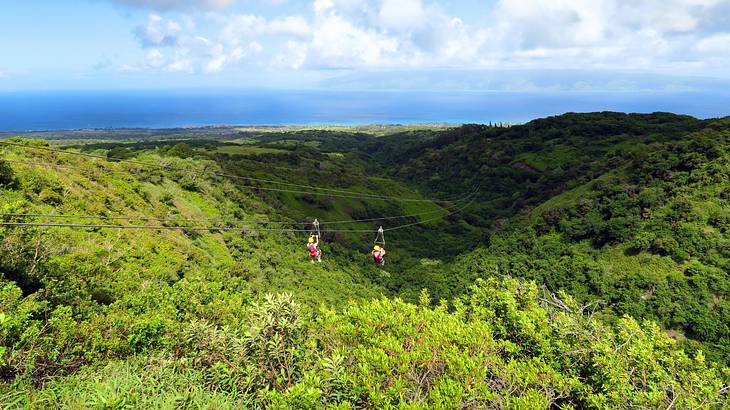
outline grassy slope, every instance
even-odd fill
[[[173,283],[183,277],[203,275],[210,271],[219,271],[226,275],[244,275],[253,292],[268,290],[302,290],[303,299],[318,303],[322,301],[340,303],[352,298],[377,296],[381,292],[345,261],[329,264],[314,269],[307,264],[301,243],[303,239],[292,234],[224,232],[189,232],[169,230],[82,230],[67,228],[48,229],[4,229],[5,244],[22,239],[27,243],[40,242],[47,264],[67,269],[76,264],[89,264],[94,271],[87,279],[92,287],[99,286],[113,301],[147,281]],[[151,216],[174,219],[165,225],[219,225],[231,221],[255,221],[263,217],[279,221],[286,217],[251,194],[237,188],[231,181],[223,179],[190,179],[181,173],[168,173],[128,164],[4,148],[3,159],[49,163],[60,168],[12,164],[15,175],[20,184],[17,190],[3,190],[2,212]],[[138,159],[192,169],[217,166],[209,161],[189,160],[144,154]],[[120,223],[113,221],[70,219],[61,222],[86,223]],[[158,224],[154,221],[121,221],[122,224]],[[21,281],[33,282],[35,287],[43,278],[25,277]],[[183,221],[196,218],[211,220],[194,223]]]

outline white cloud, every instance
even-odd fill
[[[223,9],[231,5],[235,1],[231,0],[111,0],[114,2],[119,4],[156,10],[192,9]]]
[[[208,73],[215,73],[221,71],[228,60],[229,56],[225,52],[223,45],[217,44],[208,49],[208,61],[203,70]]]
[[[249,15],[220,16],[211,15],[206,19],[196,22],[185,16],[176,20],[169,19],[157,14],[150,14],[146,24],[134,31],[143,48],[149,48],[142,66],[155,70],[161,71],[187,73],[216,73],[224,70],[228,67],[244,62],[264,51],[264,46],[254,39],[264,33],[285,32],[292,36],[302,34],[304,21],[297,18],[282,19],[271,25],[265,18]],[[217,23],[212,29],[208,26],[211,20]],[[140,65],[128,65],[133,68]],[[206,23],[198,26],[199,22]],[[284,27],[289,22],[290,26]]]
[[[296,36],[301,37],[305,37],[309,35],[311,31],[307,20],[300,16],[288,16],[286,17],[272,20],[265,26],[265,34],[279,34]]]
[[[421,27],[428,16],[420,0],[384,0],[377,15],[382,25],[392,30],[399,31]]]
[[[695,48],[699,51],[703,53],[708,53],[727,54],[730,50],[730,33],[725,34],[720,34],[709,37],[701,40],[696,44]]]
[[[162,53],[157,49],[152,49],[147,53],[146,58],[147,63],[149,67],[155,68],[159,68],[165,65],[166,60]]]
[[[309,49],[308,67],[328,67],[427,68],[461,66],[465,64],[472,66],[480,65],[483,44],[489,40],[489,31],[479,26],[466,25],[459,17],[448,15],[436,3],[419,0],[385,0],[375,1],[353,0],[314,0],[313,7],[312,39]]]
[[[263,52],[264,48],[261,44],[255,41],[251,41],[248,45],[235,47],[230,54],[233,61],[238,61],[246,57],[258,54]]]
[[[306,62],[308,51],[308,46],[306,43],[294,41],[288,41],[284,46],[282,52],[278,55],[276,57],[274,62],[276,66],[285,68],[298,69],[302,67]]]
[[[156,14],[150,14],[146,25],[138,26],[135,30],[135,35],[143,47],[175,46],[179,41],[179,37],[182,31],[182,26],[178,22],[173,20],[163,21],[162,17]]]
[[[124,64],[118,68],[118,71],[123,72],[129,73],[134,72],[138,72],[142,70],[140,67],[135,66],[127,64]]]
[[[171,62],[164,67],[165,70],[171,72],[180,72],[192,74],[196,71],[194,63],[190,55],[190,50],[183,48],[175,51],[174,55]]]
[[[255,37],[261,32],[262,28],[266,25],[266,21],[263,17],[252,15],[234,15],[222,20],[226,22],[221,33],[222,40],[232,44],[237,44]]]
[[[307,37],[310,33],[310,28],[308,22],[302,16],[288,16],[271,20],[270,21],[263,17],[254,15],[239,14],[225,18],[219,19],[225,23],[221,34],[223,41],[236,44],[261,36],[282,36]]]
[[[362,64],[372,66],[384,65],[393,56],[399,51],[399,43],[397,39],[370,27],[358,27],[354,23],[339,15],[334,11],[328,10],[318,15],[311,42],[311,48],[317,63],[322,66],[332,66],[345,67]]]
[[[208,62],[205,68],[205,72],[210,73],[215,73],[220,71],[228,58],[222,54],[215,57]]]
[[[708,16],[712,15],[715,8],[729,4],[728,0],[647,0],[639,2],[626,2],[618,0],[525,0],[518,2],[506,0],[499,0],[490,17],[493,40],[488,43],[484,50],[488,54],[496,56],[501,66],[567,68],[615,68],[666,71],[691,68],[687,63],[697,57],[695,44],[711,34],[707,26]],[[724,59],[730,57],[726,51]]]
[[[449,15],[446,0],[311,0],[309,12],[298,15],[261,15],[227,12],[220,8],[229,5],[230,1],[154,1],[156,8],[197,8],[218,9],[212,13],[184,14],[174,13],[175,19],[167,18],[168,14],[153,14],[134,32],[142,46],[156,51],[153,56],[148,54],[146,66],[171,71],[216,73],[241,64],[250,64],[310,70],[338,68],[360,69],[383,68],[406,69],[462,68],[578,68],[587,69],[606,68],[668,72],[680,69],[700,73],[709,67],[716,71],[730,64],[730,0],[645,0],[637,3],[620,0],[499,0],[484,9],[481,16]]]

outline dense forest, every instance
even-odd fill
[[[506,409],[587,408],[724,408],[730,404],[730,118],[706,120],[665,113],[641,114],[602,113],[560,115],[515,126],[467,125],[454,128],[269,129],[149,130],[104,131],[94,140],[92,131],[21,135],[0,140],[0,307],[0,408],[502,408]],[[322,222],[323,263],[310,263],[305,246],[313,217]],[[378,226],[386,227],[387,263],[380,268],[368,256]]]

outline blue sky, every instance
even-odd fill
[[[198,88],[286,89],[290,88],[516,90],[710,90],[727,85],[730,75],[730,0],[495,0],[491,1],[401,0],[32,0],[22,1],[0,0],[0,90]]]

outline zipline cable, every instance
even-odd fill
[[[248,188],[272,191],[319,195],[327,195],[335,197],[342,197],[366,199],[390,200],[404,202],[429,202],[444,203],[453,201],[446,199],[410,199],[392,196],[388,196],[354,192],[345,190],[319,187],[301,184],[296,184],[259,178],[241,176],[237,175],[215,172],[209,172],[193,171],[192,173],[200,175],[205,174],[221,177],[242,180],[305,188],[322,191],[324,192],[316,192],[288,190],[243,185],[239,185]],[[169,166],[141,161],[110,157],[99,155],[83,153],[45,147],[33,146],[5,141],[0,141],[0,144],[26,149],[37,150],[75,156],[127,163],[148,167],[154,167],[166,170],[173,170],[191,172],[186,168]],[[350,196],[329,194],[325,193],[326,192],[346,193]]]
[[[63,169],[81,170],[81,167],[56,164],[47,162],[25,161],[6,159],[0,159],[0,161],[16,164],[31,166],[42,166]],[[104,170],[105,173],[110,174],[122,174],[129,175],[129,171],[120,171]]]
[[[450,212],[445,215],[424,220],[412,223],[402,225],[391,228],[386,229],[382,230],[386,232],[398,230],[413,226],[424,224],[433,221],[445,218],[452,215],[463,212],[466,209],[475,201],[476,197],[476,192],[471,200],[467,204],[460,208],[454,211]]]
[[[6,216],[28,216],[37,217],[82,219],[131,220],[181,221],[192,222],[196,221],[195,219],[141,217],[118,216],[114,217],[103,216],[77,215],[33,214],[2,214]],[[26,148],[35,149],[98,159],[111,160],[161,168],[166,170],[175,169],[185,169],[138,161],[113,158],[90,154],[79,153],[43,147],[36,147],[4,141],[0,141],[1,144]],[[433,211],[408,215],[401,215],[388,217],[372,218],[326,222],[326,224],[342,224],[394,219],[421,216],[434,213],[441,213],[443,209]],[[133,225],[103,225],[81,224],[37,224],[31,225],[27,223],[3,223],[2,226],[66,226],[89,227],[130,227]],[[239,229],[228,227],[163,227],[167,229],[191,229],[210,230]],[[387,229],[389,231],[416,225],[445,217],[452,213],[427,220]],[[252,186],[248,188],[289,192],[316,194],[311,192],[302,191],[282,190]],[[362,194],[357,197],[364,196],[380,199],[395,199],[403,201],[409,201],[409,199]],[[282,222],[271,222],[261,221],[260,224],[289,224],[293,225],[309,223]],[[460,202],[474,196],[478,190],[478,187],[471,194],[451,202]],[[289,184],[273,181],[257,179],[263,181],[281,184],[303,186],[296,184]],[[239,177],[234,175],[212,173],[213,175],[220,176]],[[57,164],[43,164],[45,165],[68,168]],[[310,187],[321,190],[326,190],[328,188]],[[20,161],[5,160],[9,162],[24,163]],[[410,200],[414,201],[438,201],[436,200]],[[29,165],[39,165],[39,163],[25,163]],[[242,179],[257,180],[252,178],[240,177]],[[148,226],[137,225],[136,227],[143,228]],[[151,227],[148,229],[163,229],[163,228]],[[217,218],[209,218],[208,220],[220,220]],[[359,230],[346,230],[353,233]],[[334,191],[347,192],[351,191],[333,190]],[[337,230],[327,230],[327,232],[334,232]],[[473,197],[472,199],[467,206],[473,202]],[[275,230],[268,227],[266,230]],[[204,220],[200,217],[197,221]],[[282,232],[282,229],[275,229]],[[250,230],[252,228],[242,228]],[[287,231],[297,231],[291,229]]]
[[[89,219],[112,220],[131,220],[171,222],[187,222],[210,221],[222,221],[222,218],[186,218],[164,217],[136,216],[115,216],[93,215],[52,214],[34,213],[0,213],[0,217],[32,217],[58,219],[58,218],[71,219]],[[262,224],[267,224],[267,222],[249,222],[247,223]],[[300,223],[292,222],[292,225]],[[288,222],[277,222],[282,224]]]
[[[143,225],[109,225],[87,224],[57,223],[12,222],[0,222],[0,226],[13,227],[58,227],[81,228],[106,229],[138,229],[161,230],[214,231],[269,232],[311,232],[307,229],[258,228],[244,227],[212,227],[194,226],[190,227],[180,226],[167,226],[161,225],[157,226]],[[439,219],[442,219],[454,214],[461,212],[473,203],[474,199],[473,197],[466,205],[445,215],[413,223],[397,226],[383,231],[394,231],[408,227],[422,224]],[[337,233],[371,233],[378,232],[378,230],[354,230],[326,229],[322,232]]]
[[[236,227],[213,227],[193,226],[189,227],[181,226],[168,226],[160,225],[156,226],[146,225],[108,225],[86,224],[62,223],[43,223],[21,222],[0,222],[0,226],[17,227],[59,227],[82,228],[113,229],[138,229],[161,230],[180,230],[203,231],[265,231],[288,232],[307,232],[310,230],[302,229],[284,229],[262,228]]]
[[[227,221],[222,218],[187,218],[165,217],[133,216],[115,216],[93,215],[52,214],[37,213],[0,213],[0,217],[28,217],[61,219],[89,219],[112,220],[133,220],[146,221],[181,222],[217,221],[233,223],[244,222],[240,220],[234,221]],[[421,216],[444,212],[443,208],[438,210],[414,214],[393,216],[377,218],[358,219],[337,221],[328,221],[320,222],[321,225],[327,225],[357,223],[406,218]],[[311,225],[311,222],[266,221],[249,221],[245,223],[260,225],[280,225],[284,224],[297,225]]]
[[[388,201],[411,202],[424,202],[447,203],[457,202],[457,200],[448,201],[444,200],[437,200],[433,201],[426,199],[411,199],[395,197],[373,197],[369,196],[365,197],[360,195],[343,195],[318,192],[270,188],[252,185],[235,184],[238,187],[256,190],[302,194],[306,194],[322,196],[327,196],[343,198],[368,199]],[[38,162],[36,163],[24,163],[27,165],[35,165],[56,167],[60,167],[70,169],[81,169],[78,167],[63,166],[47,163]],[[129,172],[111,171],[106,171],[104,172],[112,173],[125,174],[129,175]]]
[[[116,216],[94,215],[51,214],[45,213],[0,213],[0,217],[32,217],[36,218],[67,219],[89,219],[112,220],[129,220],[150,221],[173,222],[185,222],[218,221],[232,223],[245,222],[241,220],[229,221],[225,221],[225,218],[188,218],[166,217],[134,216]],[[445,212],[444,208],[431,211],[419,213],[373,218],[318,222],[322,225],[335,225],[367,222],[416,217]],[[311,225],[311,222],[265,221],[247,221],[248,224],[265,225],[281,225],[285,224],[294,225]],[[462,202],[469,199],[475,195],[473,191],[471,194],[456,202]]]

